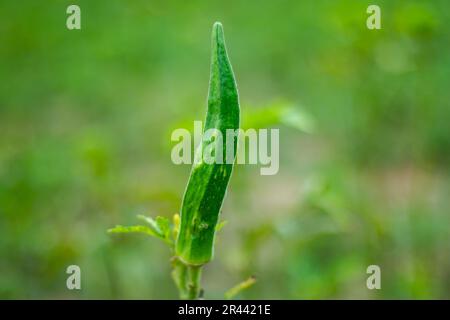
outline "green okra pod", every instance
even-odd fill
[[[176,255],[185,263],[191,265],[203,265],[212,259],[215,233],[220,211],[231,175],[237,150],[240,111],[237,88],[231,65],[229,61],[225,45],[222,25],[217,22],[213,25],[212,40],[212,54],[207,113],[203,131],[203,138],[196,152],[194,163],[185,192],[181,208],[181,222],[176,245]],[[216,162],[205,161],[203,152],[209,148],[213,142],[216,149],[212,154]],[[221,135],[221,143],[216,143],[218,138],[217,134],[208,135],[212,128]],[[227,134],[227,131],[236,133],[231,135]]]

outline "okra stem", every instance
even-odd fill
[[[189,266],[188,267],[188,276],[189,280],[188,287],[188,299],[195,299],[199,298],[200,288],[200,282],[201,276],[202,266],[195,266],[191,265]]]
[[[187,280],[188,274],[187,265],[182,262],[176,257],[174,257],[173,260],[172,267],[173,265],[172,276],[174,281],[178,289],[180,299],[187,299],[188,297],[187,283],[188,279]]]

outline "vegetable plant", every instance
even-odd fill
[[[203,266],[213,258],[214,240],[217,232],[224,224],[219,222],[219,215],[233,169],[236,152],[232,152],[231,161],[220,161],[207,162],[203,161],[203,152],[212,139],[205,134],[211,128],[221,133],[223,138],[222,150],[215,150],[215,156],[220,152],[227,157],[231,156],[225,151],[231,146],[233,151],[237,151],[238,135],[226,135],[227,129],[238,130],[240,122],[240,111],[237,87],[235,79],[226,49],[222,24],[217,22],[213,25],[212,36],[212,53],[208,99],[206,118],[203,130],[203,138],[195,153],[194,162],[181,205],[180,215],[175,214],[171,223],[167,218],[159,216],[154,219],[143,216],[137,216],[146,224],[134,226],[118,226],[108,231],[112,233],[126,233],[133,232],[142,233],[159,238],[165,242],[171,249],[174,255],[172,259],[172,276],[180,294],[180,298],[187,299],[196,299],[200,297],[201,291],[200,279]],[[244,289],[252,285],[256,281],[252,277],[227,291],[225,298],[231,298]]]

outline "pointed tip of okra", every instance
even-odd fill
[[[222,23],[218,21],[216,21],[213,25],[213,30],[222,29],[223,29]]]
[[[218,40],[220,38],[224,39],[223,38],[224,36],[223,31],[223,27],[221,23],[219,22],[215,22],[213,26],[213,39]]]

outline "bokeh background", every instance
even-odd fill
[[[0,298],[82,299],[95,298],[128,299],[177,298],[177,293],[170,277],[170,253],[162,242],[140,235],[109,235],[105,230],[117,224],[136,224],[136,214],[171,216],[178,211],[191,166],[175,166],[170,159],[172,129],[182,127],[191,128],[194,120],[204,119],[209,74],[211,26],[216,21],[223,22],[229,53],[239,87],[244,127],[280,127],[280,172],[274,176],[260,176],[258,166],[237,165],[223,209],[222,219],[229,221],[217,236],[215,260],[205,267],[203,283],[206,298],[221,298],[224,291],[253,274],[259,281],[238,298],[309,299],[351,298],[362,299],[450,298],[450,170],[450,89],[450,4],[447,0],[371,1],[359,0],[285,1],[109,1],[1,1],[0,5]],[[71,291],[66,289],[66,266],[77,263],[82,269],[82,291]],[[371,31],[366,28],[367,5],[379,4],[382,11],[382,30]],[[373,263],[382,267],[382,290],[366,289],[366,268]],[[81,8],[82,30],[66,30],[67,5],[78,4]]]

